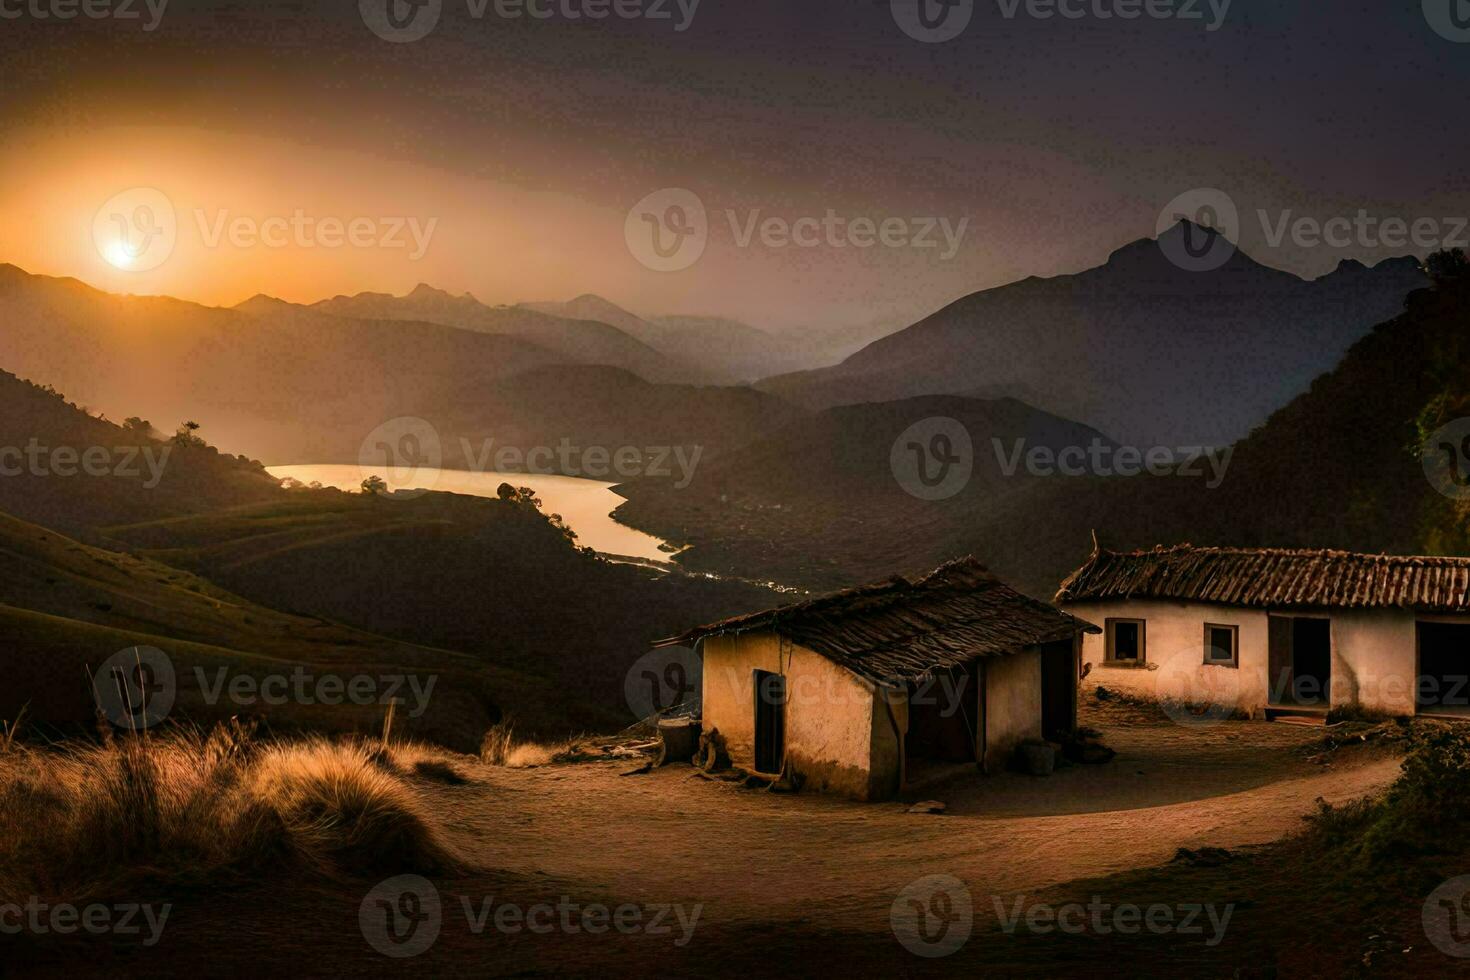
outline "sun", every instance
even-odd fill
[[[118,268],[125,269],[129,267],[134,263],[135,259],[127,243],[119,239],[107,244],[103,251],[103,255],[107,262]]]

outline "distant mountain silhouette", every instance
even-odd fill
[[[827,411],[710,465],[685,492],[634,483],[619,489],[631,499],[617,514],[631,524],[694,545],[680,560],[700,569],[730,574],[763,574],[786,584],[826,588],[864,581],[884,568],[917,571],[959,554],[980,553],[998,573],[1027,591],[1047,595],[1086,557],[1094,529],[1109,548],[1137,548],[1165,544],[1308,547],[1413,554],[1470,554],[1470,504],[1445,497],[1432,488],[1415,453],[1430,432],[1470,416],[1470,294],[1463,285],[1413,291],[1405,311],[1356,342],[1336,367],[1314,379],[1234,448],[1221,480],[1213,481],[1207,467],[1199,476],[1045,476],[997,480],[981,472],[954,498],[917,502],[903,494],[885,460],[900,421],[945,413],[963,420],[974,438],[977,468],[988,454],[985,436],[1008,429],[996,415],[969,415],[936,399],[867,404]],[[1084,445],[1089,428],[1070,435],[1064,426],[1054,433]]]
[[[590,317],[569,318],[520,307],[489,307],[468,294],[458,296],[421,284],[405,297],[366,292],[351,296],[340,296],[311,305],[314,311],[360,319],[405,320],[437,323],[484,333],[520,337],[559,354],[569,362],[606,365],[621,368],[652,382],[702,380],[706,372],[693,366],[699,362],[680,363],[608,321]]]
[[[781,373],[832,364],[847,354],[883,333],[879,326],[838,330],[788,330],[777,335],[731,318],[711,315],[667,315],[645,318],[632,313],[599,296],[587,293],[570,301],[526,303],[517,308],[560,317],[611,324],[682,365],[698,365],[699,376],[688,379],[724,384],[746,384]]]
[[[258,296],[235,309],[210,308],[170,298],[110,295],[74,281],[29,275],[12,266],[0,266],[0,367],[51,384],[90,409],[146,417],[167,433],[185,419],[199,421],[210,443],[272,463],[357,462],[364,440],[381,424],[402,416],[422,417],[438,428],[450,464],[462,437],[528,447],[568,440],[577,445],[699,445],[712,454],[748,441],[798,413],[775,398],[749,389],[655,385],[624,369],[567,362],[567,357],[524,338],[419,321],[354,319]],[[501,385],[530,371],[532,380]]]
[[[922,394],[983,391],[989,395],[1013,394],[1067,417],[1083,418],[1122,441],[1138,445],[1226,444],[1240,437],[1333,364],[1373,325],[1397,313],[1407,293],[1425,282],[1416,259],[1388,259],[1371,270],[1351,261],[1314,282],[1261,265],[1238,249],[1215,271],[1190,272],[1172,263],[1162,247],[1185,234],[1206,234],[1181,222],[1157,240],[1145,239],[1116,250],[1104,265],[1079,274],[1029,279],[966,296],[902,331],[872,343],[836,366],[769,379],[758,387],[809,407],[892,400]]]

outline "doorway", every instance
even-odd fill
[[[1275,705],[1310,707],[1328,707],[1330,703],[1331,679],[1331,620],[1326,618],[1271,616],[1269,620],[1269,702]]]
[[[1416,695],[1416,710],[1421,713],[1470,715],[1470,624],[1427,622],[1419,621],[1416,625],[1418,656]]]
[[[761,773],[776,774],[781,773],[784,760],[785,709],[787,702],[786,678],[782,675],[758,670],[754,672],[755,692],[755,719],[754,762],[756,770]]]
[[[1078,668],[1074,640],[1068,639],[1043,645],[1041,649],[1041,708],[1043,736],[1050,741],[1067,742],[1076,729],[1076,697]]]

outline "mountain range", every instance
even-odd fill
[[[1347,260],[1329,275],[1311,281],[1261,264],[1236,248],[1219,268],[1195,272],[1170,260],[1171,248],[1182,236],[1215,234],[1182,221],[1157,238],[1140,240],[1116,250],[1103,265],[1077,274],[1025,280],[965,296],[909,327],[874,342],[834,366],[767,379],[758,388],[810,409],[939,393],[1021,398],[1049,411],[1088,422],[1122,442],[1138,446],[1225,445],[1241,437],[1324,372],[1332,368],[1355,341],[1401,308],[1406,293],[1426,283],[1417,259],[1390,259],[1371,269]]]

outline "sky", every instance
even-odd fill
[[[914,319],[976,289],[1094,267],[1124,243],[1153,235],[1174,201],[1224,203],[1238,214],[1231,231],[1257,260],[1313,278],[1351,257],[1371,263],[1470,235],[1456,219],[1468,213],[1470,32],[1451,17],[1453,0],[955,0],[955,9],[917,0],[446,0],[299,3],[200,0],[85,0],[108,17],[59,17],[82,0],[0,0],[0,261],[121,292],[160,293],[226,306],[261,292],[301,303],[364,290],[403,293],[422,282],[498,304],[599,294],[640,313],[724,314],[775,330]],[[1385,237],[1384,219],[1419,226],[1407,242]],[[390,2],[409,35],[397,33],[385,15]]]

